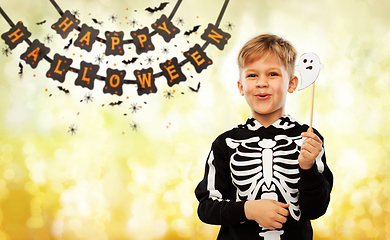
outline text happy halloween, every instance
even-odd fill
[[[35,69],[40,61],[45,58],[51,64],[46,76],[62,83],[65,81],[65,75],[70,71],[78,74],[74,84],[92,90],[96,79],[104,80],[105,84],[103,92],[121,96],[123,92],[122,88],[123,84],[137,84],[137,88],[138,95],[156,93],[155,78],[162,75],[166,78],[168,86],[172,86],[187,79],[181,70],[182,66],[189,61],[194,67],[198,74],[212,64],[212,60],[208,57],[204,50],[206,48],[196,44],[183,54],[186,59],[179,63],[176,57],[159,64],[159,68],[163,71],[159,74],[153,74],[153,68],[142,69],[133,71],[136,80],[125,80],[126,71],[108,68],[106,72],[106,78],[97,75],[100,66],[83,61],[81,61],[79,69],[71,68],[73,60],[59,54],[55,54],[53,60],[46,56],[51,50],[38,40],[34,40],[27,49],[21,56],[21,59]],[[123,41],[124,33],[121,31],[105,31],[105,40],[101,39],[99,41],[106,44],[105,55],[123,56],[125,54],[123,46],[125,43],[132,42],[136,48],[136,53],[139,55],[155,49],[152,40],[152,35],[147,27],[130,32],[132,40]],[[21,43],[29,38],[31,34],[23,24],[19,22],[1,36],[11,50]],[[52,24],[52,28],[64,39],[81,23],[71,12],[67,10],[56,23]],[[214,25],[210,23],[201,36],[203,40],[216,46],[218,49],[223,50],[230,36]],[[162,36],[165,42],[169,42],[181,31],[163,14],[156,22],[151,25],[155,32]],[[98,40],[99,30],[93,28],[83,24],[77,39],[75,40],[74,45],[89,52],[92,50],[93,43]]]

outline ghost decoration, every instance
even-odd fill
[[[320,61],[318,57],[315,53],[304,53],[304,54],[300,56],[299,65],[294,68],[299,71],[301,76],[301,84],[298,90],[301,90],[309,86],[313,83],[314,83],[317,78],[319,74],[320,70],[324,68],[324,65],[320,63]]]

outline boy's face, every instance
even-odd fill
[[[291,79],[284,66],[279,62],[279,58],[275,54],[271,53],[270,54],[266,54],[261,58],[247,65],[242,69],[238,83],[238,87],[241,94],[246,100],[252,111],[252,117],[259,121],[263,125],[270,125],[285,114],[285,103],[288,92],[292,93],[296,89],[298,81],[297,77],[293,76]]]

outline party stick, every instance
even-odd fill
[[[314,104],[315,88],[315,80],[312,85],[312,93],[311,108],[310,124],[309,130],[307,131],[312,132],[313,132],[312,126],[313,122],[313,116],[314,108]]]

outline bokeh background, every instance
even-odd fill
[[[193,191],[203,175],[205,161],[212,142],[220,133],[244,121],[250,113],[245,101],[238,93],[236,83],[238,76],[236,56],[240,48],[247,40],[261,33],[275,33],[291,41],[300,55],[306,52],[315,52],[326,67],[321,70],[316,86],[314,125],[324,136],[328,163],[334,174],[335,180],[331,203],[325,216],[313,222],[315,239],[390,239],[390,163],[389,159],[390,139],[388,123],[390,116],[390,19],[389,14],[390,0],[329,0],[323,1],[299,0],[230,0],[219,28],[232,35],[222,52],[210,44],[205,51],[214,63],[198,75],[189,63],[182,68],[188,80],[170,88],[163,77],[156,80],[158,90],[156,94],[138,96],[135,85],[124,85],[124,95],[118,96],[103,93],[103,82],[97,80],[93,91],[73,84],[77,74],[68,73],[65,82],[61,83],[45,77],[49,64],[43,60],[35,70],[31,68],[19,57],[27,48],[27,43],[22,43],[9,54],[5,54],[6,44],[0,39],[0,171],[0,240],[45,239],[146,239],[215,239],[219,228],[201,223],[196,214],[197,203]],[[107,68],[116,68],[127,71],[127,79],[132,78],[133,71],[147,66],[159,71],[158,64],[173,57],[183,60],[181,51],[186,51],[196,43],[204,44],[200,36],[209,23],[215,23],[223,4],[224,0],[184,0],[172,20],[181,31],[170,43],[165,43],[159,35],[152,37],[157,50],[137,56],[129,44],[125,56],[105,56],[98,73],[104,76]],[[56,0],[60,7],[78,14],[81,22],[100,30],[100,38],[107,31],[125,31],[125,39],[130,39],[130,31],[153,24],[162,14],[169,15],[177,1],[171,0],[164,10],[153,13],[146,12],[144,8],[158,6],[161,1],[153,0],[134,1],[108,0]],[[0,6],[14,22],[22,21],[32,34],[30,40],[38,39],[51,49],[50,58],[56,53],[72,58],[74,67],[79,67],[79,61],[95,62],[106,48],[96,43],[89,53],[72,45],[68,50],[64,50],[70,39],[76,39],[76,30],[64,40],[49,27],[59,19],[59,15],[49,0],[0,0]],[[308,122],[311,93],[309,89],[289,94],[287,112],[302,122]],[[8,31],[11,27],[0,17],[0,34]],[[183,33],[197,25],[201,26],[197,33],[185,37]],[[139,57],[134,64],[124,65],[121,61],[133,57]],[[24,66],[23,74],[19,74],[19,61]],[[120,105],[110,106],[111,102],[123,101]],[[58,86],[68,89],[69,94],[59,90]],[[92,18],[102,21],[101,25],[93,23]],[[199,85],[199,92],[191,91]],[[44,25],[35,24],[47,20]]]

